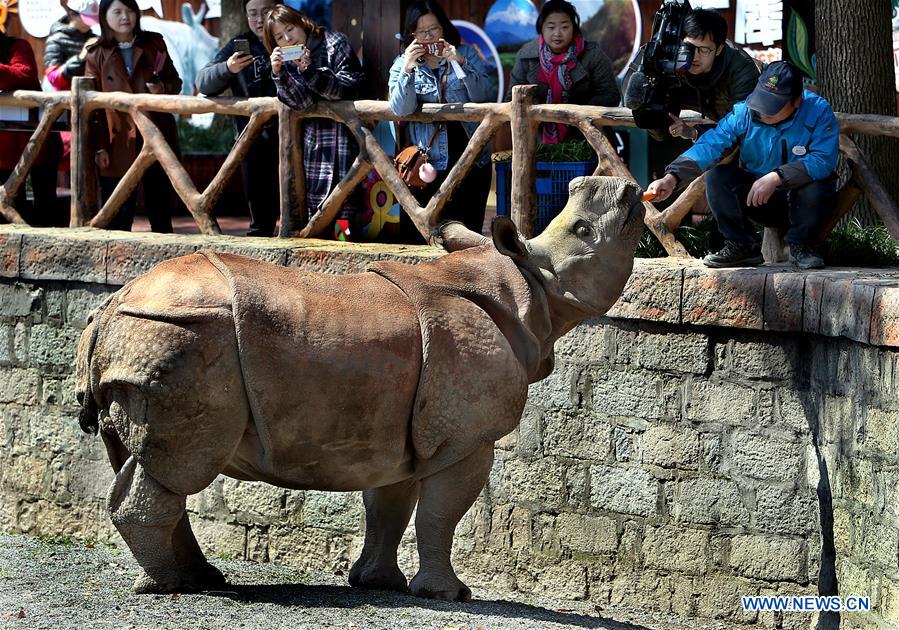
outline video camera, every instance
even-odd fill
[[[683,22],[692,10],[688,0],[665,0],[654,16],[651,40],[644,46],[637,66],[631,75],[625,90],[624,101],[625,106],[632,109],[636,125],[644,129],[667,129],[671,122],[668,113],[678,114],[681,108],[675,93],[693,62],[695,47],[691,44],[682,41]]]

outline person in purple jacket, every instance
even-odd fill
[[[321,100],[357,100],[365,76],[346,35],[317,26],[303,14],[279,3],[266,15],[263,40],[271,55],[270,60],[278,98],[293,109],[302,110]],[[313,216],[331,191],[347,173],[359,151],[356,141],[345,125],[326,118],[305,118],[303,126],[303,143],[307,214]],[[355,240],[361,237],[359,221],[362,211],[358,190],[345,203],[338,216],[334,237],[340,240]],[[284,47],[305,45],[304,54],[299,58],[285,61],[283,55]]]

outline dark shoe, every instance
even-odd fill
[[[727,240],[721,250],[715,253],[711,253],[704,257],[702,261],[705,266],[713,268],[737,267],[746,266],[754,266],[762,263],[763,259],[759,243],[747,243]]]
[[[273,232],[270,230],[264,230],[252,229],[247,232],[247,236],[252,237],[273,237]]]
[[[825,267],[825,261],[810,248],[803,245],[790,245],[790,252],[789,261],[802,269],[820,269]]]

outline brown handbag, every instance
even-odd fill
[[[394,159],[394,164],[401,178],[411,188],[425,188],[428,183],[423,181],[419,174],[421,166],[429,162],[429,151],[442,127],[442,123],[438,123],[435,127],[426,148],[422,149],[421,147],[414,145],[405,148],[398,153]],[[445,98],[447,75],[446,70],[441,78],[440,93],[437,102],[443,102]]]
[[[400,176],[409,187],[416,188],[422,188],[428,185],[420,178],[419,171],[420,167],[429,162],[429,157],[428,152],[441,128],[439,123],[435,128],[426,149],[414,145],[404,148],[394,159],[394,164]]]

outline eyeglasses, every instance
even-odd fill
[[[715,47],[700,46],[696,46],[695,49],[701,56],[707,56],[711,55],[715,51]]]
[[[416,31],[413,33],[417,39],[423,39],[428,38],[442,34],[442,27],[439,25],[428,29]]]
[[[273,7],[269,7],[260,11],[250,11],[246,13],[247,21],[255,21],[264,19],[266,15],[271,11]]]

